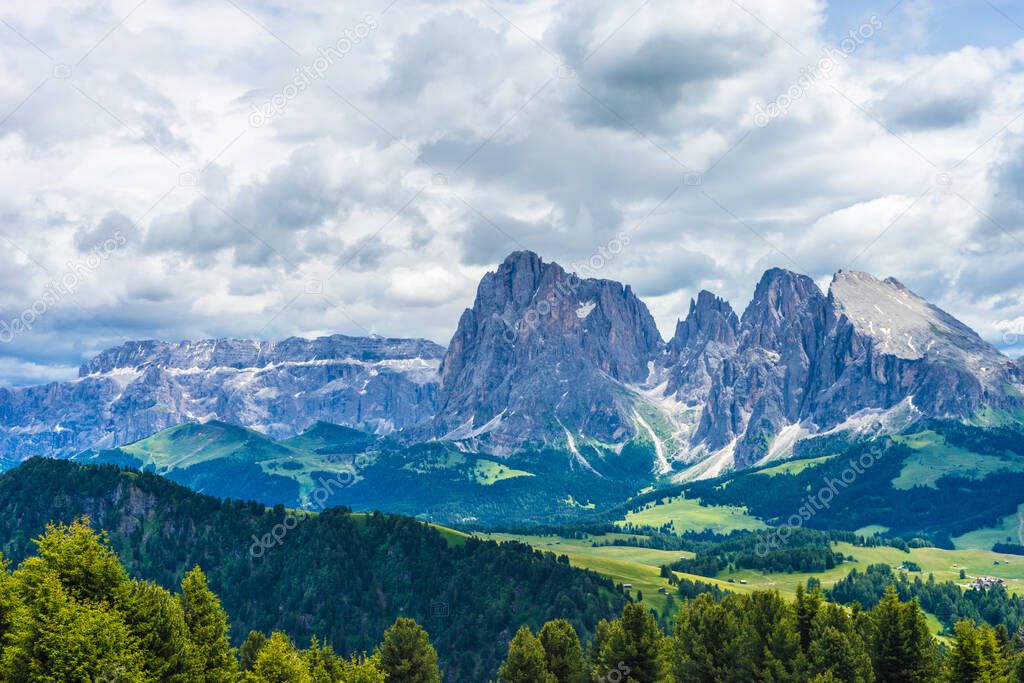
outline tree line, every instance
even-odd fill
[[[1024,680],[1024,645],[1021,634],[1011,640],[1005,628],[994,629],[965,619],[956,623],[953,644],[944,648],[930,633],[926,618],[917,601],[903,602],[892,587],[870,612],[856,605],[850,610],[826,601],[819,591],[799,589],[795,601],[787,602],[775,591],[757,591],[748,595],[703,593],[684,603],[671,634],[665,634],[642,604],[628,604],[618,619],[600,622],[585,653],[567,624],[554,622],[545,625],[536,636],[523,626],[510,643],[508,657],[498,673],[502,683],[620,683],[746,683],[754,680],[781,683],[1017,683]]]
[[[881,601],[888,589],[893,588],[902,600],[917,599],[924,609],[935,615],[950,633],[958,621],[968,619],[1013,631],[1024,625],[1024,599],[998,585],[965,590],[952,581],[937,582],[931,573],[926,580],[919,576],[911,577],[905,572],[894,572],[887,564],[870,565],[863,571],[856,569],[832,586],[827,592],[828,598],[843,605],[857,603],[868,608]]]
[[[316,636],[301,650],[286,633],[251,631],[238,649],[231,647],[229,617],[198,566],[187,572],[176,594],[154,583],[132,579],[105,537],[81,518],[69,524],[51,524],[35,542],[36,551],[12,570],[9,561],[0,561],[0,679],[6,683],[102,683],[439,683],[442,679],[463,680],[444,675],[427,632],[412,618],[398,617],[371,651],[342,655]],[[726,683],[754,681],[834,683],[1018,683],[1024,680],[1024,634],[958,620],[951,645],[943,646],[932,636],[918,600],[903,601],[891,585],[871,611],[827,602],[819,590],[800,590],[791,602],[771,590],[746,595],[702,593],[684,603],[671,633],[665,633],[642,603],[627,603],[618,618],[599,621],[585,647],[571,623],[559,618],[547,622],[535,633],[525,625],[509,640],[505,659],[496,672],[501,683]]]
[[[68,524],[88,514],[95,528],[108,530],[111,548],[118,554],[130,575],[176,591],[184,574],[199,564],[232,620],[232,646],[240,646],[248,631],[283,631],[305,646],[315,636],[343,653],[373,651],[385,630],[399,617],[411,617],[429,631],[442,668],[457,680],[480,681],[496,671],[505,654],[510,621],[538,628],[546,621],[564,617],[587,639],[597,621],[618,615],[628,598],[610,579],[570,566],[567,559],[517,543],[497,543],[443,533],[412,518],[375,513],[361,515],[337,508],[289,522],[289,510],[204,496],[149,473],[129,472],[113,466],[86,466],[64,461],[33,459],[0,477],[0,553],[17,564],[36,551],[33,541],[51,520]]]

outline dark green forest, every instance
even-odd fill
[[[1021,626],[1024,621],[1024,599],[1010,593],[1002,586],[964,590],[953,582],[936,582],[933,576],[923,578],[919,575],[911,577],[906,573],[893,571],[887,564],[869,565],[864,571],[855,569],[826,592],[829,598],[841,604],[857,603],[865,607],[872,607],[882,600],[887,589],[894,587],[902,600],[917,599],[925,610],[936,616],[951,631],[957,621],[966,619],[1003,627],[1011,631]]]
[[[940,547],[952,547],[950,538],[983,527],[994,525],[1017,510],[1024,487],[1024,473],[1007,471],[981,479],[951,474],[939,478],[934,487],[924,486],[902,489],[894,487],[893,480],[900,476],[905,460],[914,452],[909,447],[889,438],[845,447],[841,455],[794,474],[778,473],[767,479],[750,471],[720,479],[700,481],[682,487],[688,497],[700,498],[703,505],[744,505],[750,513],[772,524],[782,524],[796,515],[803,526],[823,530],[854,530],[870,525],[883,525],[893,535],[905,538],[923,537]],[[998,451],[1003,458],[1019,458],[1018,453],[1004,449],[1012,440],[1005,432],[939,424],[932,426],[951,442],[968,446],[978,452]],[[850,484],[835,486],[841,493],[830,500],[828,506],[815,506],[813,514],[800,516],[801,506],[806,507],[808,498],[841,479],[862,456],[870,458],[871,466],[863,469]]]
[[[7,560],[0,565],[0,680],[16,683],[42,682],[293,683],[438,683],[442,680],[486,680],[442,669],[428,631],[412,618],[400,617],[380,634],[380,642],[345,657],[326,639],[311,637],[301,650],[285,632],[250,631],[239,647],[232,647],[230,618],[198,566],[186,573],[176,594],[154,583],[131,578],[110,545],[108,535],[95,532],[86,517],[68,524],[51,524],[34,543],[34,552],[12,570]],[[931,635],[918,600],[902,601],[897,589],[890,586],[870,611],[828,603],[818,590],[800,590],[792,603],[767,590],[746,595],[702,593],[684,602],[672,633],[666,634],[641,602],[626,604],[619,617],[597,621],[592,637],[584,640],[569,621],[554,618],[535,630],[522,625],[508,643],[505,657],[495,672],[502,683],[584,683],[607,682],[662,683],[775,681],[781,683],[848,681],[852,683],[1014,683],[1024,680],[1022,634],[959,620],[952,643],[942,647]]]
[[[201,495],[152,474],[121,470],[114,466],[85,466],[63,461],[35,459],[0,477],[0,552],[17,565],[36,550],[32,541],[51,521],[69,523],[84,514],[109,535],[110,544],[131,575],[169,589],[178,586],[187,571],[199,564],[232,620],[232,642],[237,645],[249,630],[284,631],[301,643],[317,636],[343,654],[373,649],[384,630],[398,617],[411,617],[430,631],[444,668],[459,680],[482,680],[498,666],[513,623],[535,627],[555,618],[565,618],[587,637],[596,623],[619,612],[627,600],[609,579],[570,567],[567,560],[517,543],[497,544],[440,532],[411,518],[373,513],[360,516],[338,508],[311,516],[249,502],[227,501]]]

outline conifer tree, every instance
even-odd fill
[[[408,618],[398,618],[395,623],[384,635],[384,639],[379,649],[381,665],[389,680],[401,681],[405,683],[439,683],[440,677],[436,651],[430,643],[427,633],[415,620]]]
[[[289,638],[281,632],[274,632],[260,650],[252,669],[246,676],[246,681],[253,683],[312,683],[308,669]]]
[[[143,659],[143,668],[148,678],[163,683],[192,683],[198,667],[180,604],[162,587],[150,583],[133,581],[123,610],[126,623],[138,639]]]
[[[1009,664],[994,630],[988,627],[979,627],[973,621],[961,620],[954,625],[956,641],[946,660],[946,672],[949,680],[958,683],[1009,683],[1012,679]]]
[[[817,675],[832,675],[835,679],[849,683],[870,683],[874,679],[871,661],[866,644],[857,628],[856,619],[850,616],[840,607],[834,604],[825,604],[813,622],[811,634],[811,642],[808,649],[808,657],[811,673]]]
[[[3,577],[4,587],[16,596],[1,601],[19,603],[14,607],[0,662],[0,680],[10,682],[82,680],[115,675],[125,683],[144,680],[143,659],[137,640],[117,608],[123,605],[127,595],[128,576],[105,540],[90,529],[87,517],[68,525],[49,525],[43,536],[36,541],[39,555],[25,560],[12,575]]]
[[[249,633],[239,649],[239,667],[241,671],[250,671],[254,665],[259,652],[268,640],[266,636],[262,631],[254,630]]]
[[[580,683],[585,680],[585,668],[581,643],[576,631],[570,623],[563,619],[546,622],[539,632],[538,637],[544,652],[547,670],[552,673],[558,683]]]
[[[499,670],[499,680],[503,683],[555,683],[557,679],[548,671],[546,663],[545,652],[539,639],[535,637],[528,627],[522,626],[510,642],[507,659],[501,666]]]
[[[937,646],[928,629],[927,622],[916,601],[901,604],[894,587],[890,586],[882,599],[871,613],[872,635],[870,646],[876,679],[880,683],[930,683],[938,676]]]
[[[206,577],[197,565],[183,579],[179,599],[198,667],[197,683],[232,683],[236,678],[237,664],[230,650],[227,617],[217,597],[208,587]]]
[[[802,585],[798,585],[794,606],[797,629],[799,634],[801,649],[806,653],[810,645],[813,623],[823,602],[820,591],[816,589],[809,591],[805,591]]]
[[[16,582],[9,570],[9,562],[0,555],[0,644],[12,628],[20,610],[24,609],[20,597],[17,592]]]
[[[708,594],[704,594],[686,603],[677,617],[671,644],[669,660],[673,679],[679,681],[693,681],[697,683],[713,683],[731,678],[738,675],[738,625],[736,617],[725,605],[718,603]]]
[[[740,611],[742,622],[739,637],[743,667],[742,677],[750,680],[797,681],[805,665],[805,659],[800,647],[800,638],[797,631],[795,615],[791,606],[786,603],[776,591],[758,591],[747,596]],[[742,598],[731,596],[725,601],[730,604]]]
[[[86,515],[68,524],[48,524],[44,535],[36,540],[37,555],[25,560],[19,568],[22,578],[21,583],[31,591],[35,579],[43,575],[56,577],[70,598],[115,607],[124,599],[129,588],[129,576],[110,546],[106,534],[94,532]]]
[[[361,655],[352,655],[351,659],[341,661],[341,674],[337,680],[346,683],[386,683],[386,674],[381,664],[379,653],[369,657]]]
[[[608,625],[606,634],[602,634],[603,642],[596,660],[596,666],[592,673],[595,678],[606,678],[613,670],[619,670],[624,680],[631,679],[637,683],[653,683],[661,678],[661,646],[664,635],[653,616],[647,611],[642,603],[630,603],[625,606],[621,617]]]
[[[311,683],[330,683],[341,679],[343,659],[334,653],[333,648],[326,644],[321,645],[319,638],[313,637],[309,647],[300,654],[311,679]]]

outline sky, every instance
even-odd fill
[[[1024,5],[1006,0],[924,0],[841,2],[802,0],[375,1],[338,3],[252,0],[13,1],[0,9],[0,385],[23,385],[74,377],[82,360],[129,339],[274,338],[336,334],[425,337],[446,345],[480,278],[512,251],[529,249],[566,266],[630,284],[649,306],[666,340],[699,289],[709,289],[743,310],[763,270],[780,266],[810,275],[824,288],[841,267],[893,277],[956,316],[1013,357],[1024,353]]]

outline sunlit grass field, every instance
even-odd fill
[[[909,553],[890,547],[861,547],[846,543],[835,543],[835,551],[855,559],[823,572],[801,573],[764,573],[746,569],[722,572],[715,579],[676,572],[676,576],[713,584],[735,592],[748,592],[761,589],[776,590],[786,598],[794,598],[798,586],[805,585],[810,577],[818,578],[825,589],[832,586],[855,568],[862,570],[872,564],[887,564],[895,569],[908,560],[916,562],[922,569],[920,575],[924,581],[931,572],[938,581],[968,582],[972,577],[993,576],[1005,579],[1009,591],[1024,594],[1024,557],[1000,554],[978,549],[946,550],[935,548],[912,549]],[[517,540],[541,550],[568,555],[571,565],[591,570],[611,578],[618,583],[631,584],[628,590],[634,598],[641,592],[645,602],[660,613],[664,613],[669,604],[666,595],[658,592],[658,588],[665,588],[668,595],[676,592],[660,574],[660,567],[693,554],[685,551],[670,551],[622,546],[605,546],[600,544],[629,535],[613,534],[577,539],[559,537],[504,534],[475,534],[480,537],[499,541]],[[935,633],[941,631],[938,620],[930,618]],[[960,570],[966,572],[967,580],[960,580]]]
[[[620,524],[630,524],[659,527],[671,522],[676,533],[709,529],[719,533],[728,533],[734,530],[758,530],[768,528],[763,521],[748,514],[745,508],[724,506],[701,506],[699,500],[678,496],[670,498],[662,499],[662,504],[649,503],[641,510],[628,513]]]

